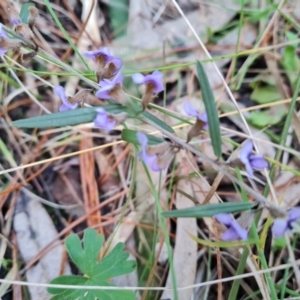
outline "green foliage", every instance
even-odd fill
[[[168,211],[162,213],[163,217],[174,218],[179,218],[177,217],[185,218],[196,217],[194,218],[211,217],[220,213],[231,213],[244,211],[252,208],[253,207],[253,203],[246,202],[242,202],[240,203],[223,203],[213,204],[201,205],[194,207],[183,209]]]
[[[276,110],[276,113],[271,114],[271,110],[265,110],[257,112],[254,111],[250,113],[250,116],[249,121],[254,125],[258,127],[265,127],[270,125],[274,125],[280,122],[286,114],[285,109],[283,106],[278,106]]]
[[[205,71],[201,63],[197,60],[197,70],[198,78],[202,93],[203,102],[204,102],[207,115],[208,118],[209,132],[214,152],[217,157],[221,157],[222,151],[221,152],[222,139],[221,141],[220,124],[218,114],[213,93],[211,88]]]
[[[78,49],[72,40],[67,32],[64,28],[64,27],[59,20],[52,7],[49,0],[44,0],[44,3],[59,28],[69,43],[70,45],[78,56],[80,60],[89,72],[89,73],[93,73],[92,72],[87,64],[85,59],[83,57]]]
[[[112,278],[132,272],[136,266],[135,261],[128,261],[129,254],[124,251],[124,244],[120,243],[115,246],[110,253],[107,254],[98,262],[99,252],[103,244],[104,239],[102,235],[97,235],[97,232],[93,229],[89,228],[85,230],[83,240],[83,247],[79,238],[76,234],[71,234],[66,240],[66,247],[70,257],[79,269],[83,272],[84,276],[67,275],[58,277],[52,280],[51,284],[71,285],[109,287],[115,286],[108,281]],[[93,300],[97,299],[102,300],[114,300],[118,299],[127,300],[135,300],[135,293],[131,291],[111,290],[99,290],[79,289],[62,289],[49,287],[48,292],[55,295],[51,300],[66,299],[78,299]]]
[[[263,104],[276,101],[280,99],[280,95],[278,92],[278,91],[275,86],[263,86],[257,85],[257,86],[252,93],[250,97],[250,98],[260,104]]]
[[[22,23],[27,24],[28,24],[29,11],[29,7],[34,6],[35,6],[35,4],[30,2],[26,3],[24,3],[21,8],[21,10],[19,16],[22,22]]]
[[[128,5],[128,0],[110,0],[109,3],[109,14],[111,22],[111,25],[116,37],[120,37],[126,34],[126,25],[128,21],[129,14]]]
[[[136,134],[137,134],[137,131],[128,129],[123,129],[122,132],[122,139],[127,142],[130,143],[137,145],[139,145]],[[146,134],[146,135],[148,138],[148,145],[155,145],[164,142],[164,139],[151,135]]]

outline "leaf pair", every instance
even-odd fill
[[[84,276],[68,275],[60,276],[52,280],[51,284],[91,286],[112,287],[115,286],[108,281],[114,277],[130,273],[135,269],[136,265],[135,261],[131,260],[128,261],[129,253],[124,252],[124,244],[120,243],[115,246],[112,251],[105,256],[98,262],[99,253],[104,241],[103,235],[97,235],[97,232],[93,229],[89,228],[85,230],[83,240],[83,247],[79,238],[76,234],[71,234],[66,240],[66,247],[70,257],[79,269],[83,272]],[[113,300],[117,299],[130,300],[135,300],[135,293],[131,291],[113,290],[99,290],[79,289],[67,289],[53,288],[49,287],[47,291],[51,294],[55,294],[57,296],[52,297],[51,300],[66,299],[79,299],[92,300],[96,299],[103,300]]]

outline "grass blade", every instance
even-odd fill
[[[161,213],[165,217],[172,218],[181,217],[186,218],[193,217],[198,218],[207,217],[211,217],[217,214],[222,213],[230,213],[239,212],[251,209],[254,205],[251,203],[246,203],[243,202],[239,203],[221,203],[215,204],[201,205],[194,207],[184,209],[168,211]]]
[[[221,142],[220,124],[217,110],[212,90],[209,83],[206,73],[201,62],[197,61],[196,65],[197,69],[198,78],[202,93],[202,96],[206,111],[208,119],[209,128],[209,132],[212,143],[213,149],[214,149],[214,153],[217,157],[221,157],[221,152],[222,154],[221,148],[222,140]]]
[[[93,74],[93,73],[90,69],[85,60],[81,54],[78,50],[76,46],[68,34],[59,20],[57,16],[52,8],[50,3],[49,0],[44,0],[44,2],[49,11],[56,23],[59,28],[67,40],[74,51],[78,56],[81,61],[85,66],[90,73]]]

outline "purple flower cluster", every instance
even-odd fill
[[[221,237],[222,240],[227,241],[231,241],[240,239],[247,240],[248,236],[247,230],[240,225],[238,221],[236,221],[232,215],[224,213],[221,213],[214,216],[218,222],[226,226],[227,230]],[[275,238],[279,238],[283,237],[285,233],[293,229],[295,223],[300,217],[300,207],[295,207],[287,211],[287,216],[284,218],[275,218],[272,227],[272,233]]]

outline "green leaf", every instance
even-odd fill
[[[126,34],[126,26],[128,22],[129,9],[128,8],[128,0],[110,0],[109,3],[109,16],[110,16],[109,20],[111,20],[111,24],[114,34],[115,37],[120,37]]]
[[[155,123],[162,128],[171,133],[175,133],[174,129],[158,118],[147,111],[144,111],[142,114],[144,117],[150,120]]]
[[[135,103],[133,101],[130,105],[134,111],[136,118],[141,119],[139,120],[146,121],[143,119],[147,119],[153,122],[165,130],[171,133],[175,133],[175,132],[172,127],[171,127],[161,120],[152,114],[147,111],[143,111],[141,107]]]
[[[135,296],[134,292],[121,290],[89,290],[89,286],[113,287],[114,285],[110,283],[110,279],[114,277],[130,273],[134,270],[136,266],[135,261],[127,260],[130,254],[124,251],[125,244],[121,243],[118,244],[98,262],[99,253],[104,241],[103,235],[98,235],[94,229],[89,228],[84,231],[83,246],[77,234],[70,234],[66,240],[66,248],[71,259],[84,274],[84,276],[80,276],[68,275],[60,276],[52,280],[50,284],[73,285],[86,286],[86,289],[74,289],[49,287],[47,290],[50,294],[54,294],[57,296],[52,297],[51,300],[66,299],[93,300],[97,299],[104,300],[113,300],[117,299],[134,300]]]
[[[88,108],[81,108],[77,109],[39,116],[12,122],[12,125],[16,127],[27,128],[42,128],[57,127],[61,127],[71,125],[76,125],[84,123],[92,122],[95,118],[97,113],[93,107]]]
[[[260,104],[262,104],[276,101],[280,99],[280,96],[276,88],[271,86],[257,86],[252,93],[250,97],[250,99],[255,101]]]
[[[122,132],[122,136],[121,136],[123,140],[129,143],[136,144],[134,145],[139,145],[136,134],[137,134],[137,131],[128,129],[123,129]],[[154,145],[159,144],[165,142],[164,139],[151,135],[146,134],[148,138],[148,145]]]
[[[296,47],[291,45],[289,45],[285,47],[283,55],[283,63],[282,63],[286,70],[291,71],[296,71],[299,63],[297,56],[296,49]]]
[[[44,0],[44,2],[46,6],[53,18],[60,30],[63,34],[76,54],[77,54],[79,58],[89,72],[89,73],[93,74],[85,60],[70,37],[59,20],[57,16],[52,8],[51,4],[50,4],[49,0]]]
[[[24,3],[21,8],[21,10],[19,16],[22,22],[22,23],[27,24],[28,24],[29,12],[29,7],[34,6],[35,6],[35,4],[30,2],[26,3]]]
[[[266,110],[258,112],[251,112],[248,120],[254,125],[258,127],[266,127],[266,126],[278,124],[283,118],[286,114],[285,108],[283,106],[281,110],[279,106],[278,105],[276,112],[278,113],[271,113],[271,111],[270,110]]]
[[[85,123],[93,122],[97,113],[95,109],[98,107],[90,107],[86,108],[80,108],[73,110],[66,111],[34,117],[26,119],[15,121],[11,124],[16,127],[27,128],[40,128],[59,127],[77,125]],[[129,116],[134,116],[134,113],[127,108],[121,105],[112,103],[102,106],[108,113],[117,114],[123,112],[127,112]]]
[[[203,67],[201,63],[197,60],[197,70],[198,78],[202,93],[202,97],[204,102],[208,119],[209,131],[210,136],[215,155],[220,158],[222,153],[221,149],[222,141],[221,142],[220,124],[217,110],[213,93],[208,80],[207,76]]]
[[[230,213],[239,212],[251,209],[253,207],[253,203],[246,203],[242,202],[240,203],[223,203],[215,204],[201,205],[194,207],[184,209],[168,211],[161,213],[165,217],[172,218],[176,218],[180,217],[185,218],[196,217],[194,218],[211,217],[220,213]]]
[[[97,261],[98,257],[99,250],[104,242],[103,236],[97,236],[97,232],[91,228],[87,228],[84,233],[84,239],[83,243],[84,247],[83,249],[79,238],[77,234],[70,234],[66,242],[66,247],[71,259],[77,266],[80,270],[86,274],[91,277],[94,273],[94,269],[96,266],[95,262]]]
[[[64,275],[56,278],[51,281],[51,284],[68,285],[84,285],[88,279],[81,276],[73,275]],[[59,294],[63,291],[62,290],[61,288],[49,287],[47,289],[48,293],[53,294]],[[71,292],[75,290],[70,290],[67,290]]]

